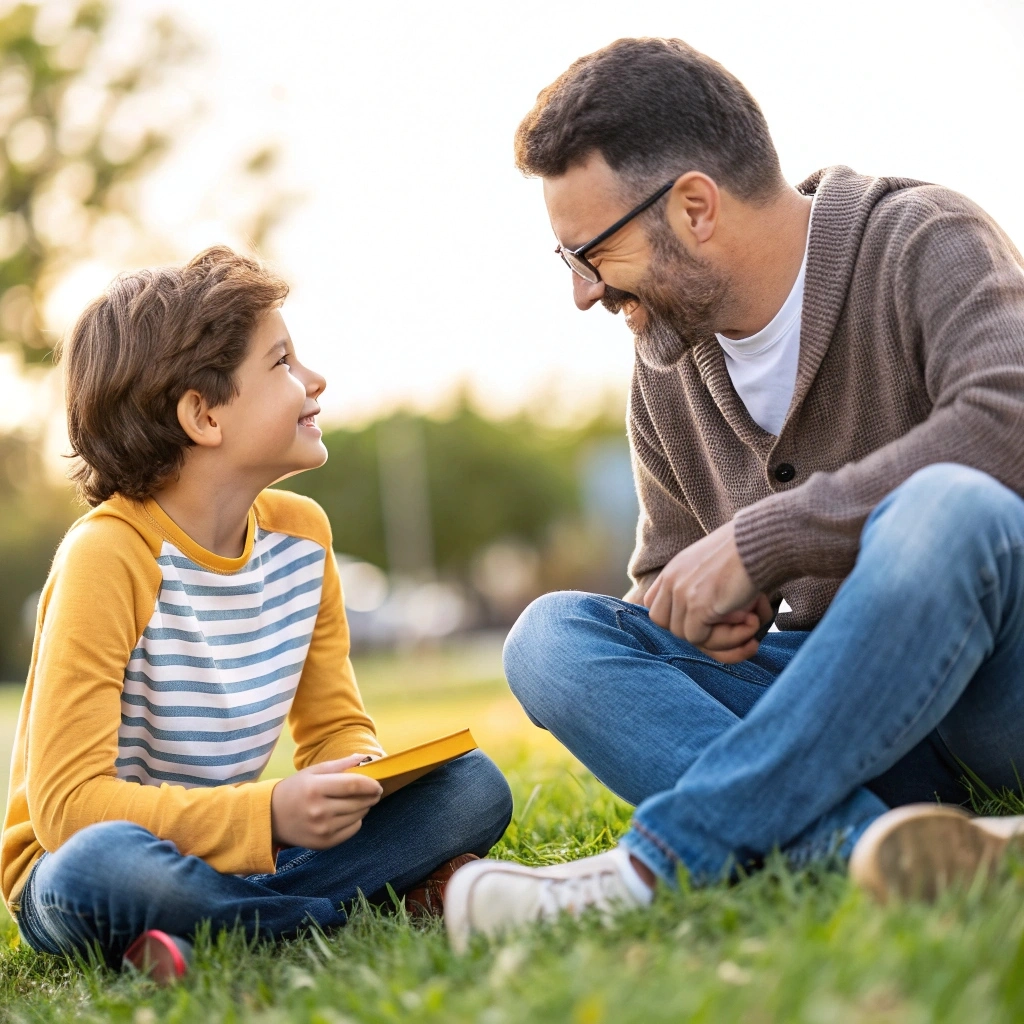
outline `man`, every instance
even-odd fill
[[[575,304],[623,313],[637,344],[628,423],[641,514],[626,600],[581,593],[549,593],[526,610],[507,641],[504,664],[511,687],[533,720],[548,729],[616,793],[637,806],[632,826],[613,852],[545,870],[485,861],[462,869],[449,886],[446,910],[454,943],[568,909],[645,904],[658,877],[672,884],[681,869],[699,884],[751,865],[779,846],[795,864],[832,852],[850,858],[853,877],[879,897],[924,895],[993,863],[1022,819],[972,819],[962,810],[968,769],[992,788],[1017,785],[1016,767],[1024,766],[1024,412],[1024,279],[1021,257],[1003,232],[971,201],[944,188],[900,178],[871,178],[840,166],[820,171],[795,189],[785,183],[762,112],[744,87],[722,67],[677,39],[624,39],[579,60],[542,93],[516,134],[516,160],[523,173],[539,176],[561,257],[571,270]]]

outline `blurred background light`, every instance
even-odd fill
[[[65,484],[67,441],[53,346],[82,309],[119,271],[188,257],[214,242],[255,250],[274,263],[293,285],[284,313],[303,359],[329,379],[322,405],[329,464],[285,484],[318,500],[330,518],[356,648],[436,645],[469,632],[498,638],[531,599],[548,590],[571,587],[621,595],[638,515],[623,424],[633,345],[623,323],[599,308],[581,316],[571,301],[569,271],[556,259],[538,182],[524,180],[512,165],[512,132],[539,92],[577,57],[624,35],[680,35],[736,73],[762,103],[790,181],[828,164],[943,182],[977,199],[1016,240],[1024,239],[1024,200],[1018,182],[1024,147],[1017,108],[1024,89],[1024,7],[1015,0],[979,0],[968,12],[949,1],[863,2],[851,8],[746,0],[699,6],[661,0],[523,1],[511,6],[463,2],[368,4],[210,0],[0,0],[0,574],[0,678],[22,677],[29,653],[27,628],[56,543],[81,509]]]

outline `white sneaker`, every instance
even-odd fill
[[[450,879],[444,894],[444,918],[451,944],[456,953],[464,953],[474,932],[494,937],[512,928],[534,922],[554,918],[563,912],[578,916],[588,907],[593,907],[610,916],[616,910],[648,905],[653,894],[630,864],[628,851],[619,847],[607,853],[549,867],[533,868],[516,863],[489,859],[476,861],[461,868]]]

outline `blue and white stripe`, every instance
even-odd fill
[[[164,782],[191,787],[247,782],[259,777],[277,741],[294,696],[312,636],[321,597],[326,550],[312,541],[281,534],[258,531],[251,558],[242,569],[224,574],[199,566],[166,540],[157,559],[163,579],[153,615],[130,658],[123,681],[117,774],[122,779],[155,786]]]

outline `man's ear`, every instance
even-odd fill
[[[700,172],[693,171],[680,176],[669,193],[666,214],[670,226],[679,239],[692,250],[711,239],[715,231],[721,208],[721,198],[719,188],[711,178]]]
[[[223,439],[221,423],[198,390],[192,389],[183,394],[177,403],[177,416],[180,426],[197,446],[214,448],[222,445]]]

